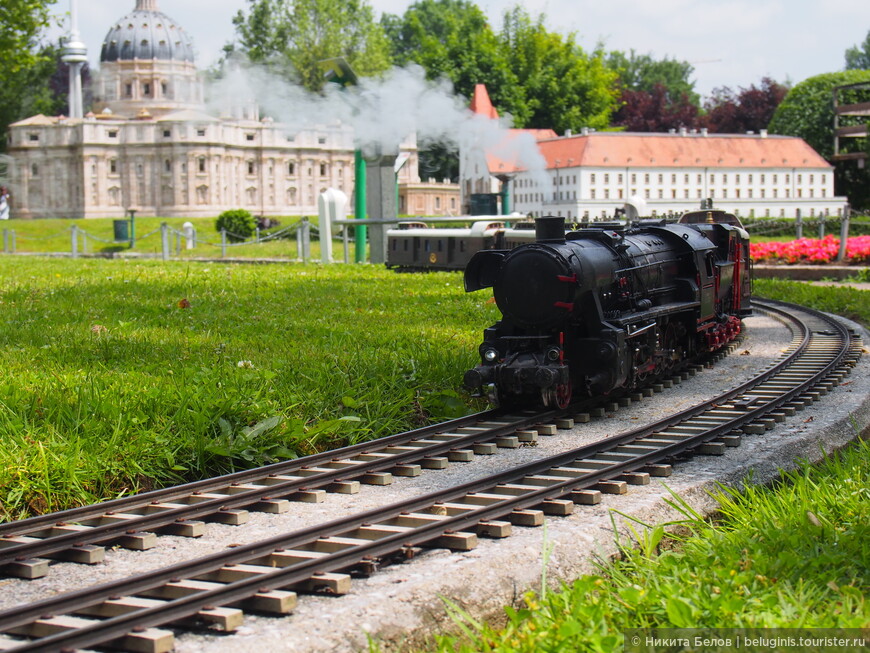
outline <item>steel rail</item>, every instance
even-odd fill
[[[849,332],[837,324],[833,337],[841,341],[838,352],[815,357],[828,359],[813,365],[816,371],[792,389],[707,431],[624,461],[614,461],[607,466],[515,497],[506,495],[504,502],[477,507],[406,532],[389,535],[366,544],[330,554],[326,557],[272,570],[266,573],[125,615],[108,619],[77,630],[53,635],[10,649],[16,651],[49,650],[44,647],[78,647],[110,641],[122,637],[133,629],[163,624],[198,613],[209,605],[233,603],[272,588],[283,587],[306,580],[317,572],[345,569],[358,563],[368,556],[386,556],[402,548],[432,542],[451,530],[466,528],[543,502],[660,460],[678,456],[752,421],[791,401],[831,374],[848,356],[851,343]],[[645,437],[647,427],[441,492],[411,499],[386,507],[302,530],[133,578],[39,602],[26,608],[0,613],[0,631],[9,631],[47,613],[56,614],[97,604],[119,591],[131,595],[170,581],[177,576],[195,577],[226,565],[267,556],[279,548],[297,547],[362,527],[368,522],[390,520],[404,513],[447,502],[579,460]],[[813,334],[806,328],[794,353],[757,379],[762,384],[795,362],[795,354],[806,351]],[[735,389],[704,404],[705,411],[712,404],[721,404],[742,394]],[[742,390],[751,389],[752,383],[741,385]],[[658,424],[668,424],[673,420],[664,420]]]

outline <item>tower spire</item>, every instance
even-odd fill
[[[135,11],[159,11],[157,4],[157,0],[137,0]]]
[[[70,33],[67,41],[62,51],[62,60],[69,65],[69,113],[71,118],[83,118],[83,100],[81,71],[87,60],[87,50],[85,44],[81,42],[77,20],[77,5],[76,0],[70,0]]]

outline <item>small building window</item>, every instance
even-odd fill
[[[151,84],[149,83],[145,83],[143,87],[143,95],[146,97],[150,97],[151,93]]]
[[[39,142],[40,138],[40,137],[39,133],[29,133],[29,141],[34,142]]]
[[[252,159],[247,162],[247,171],[248,175],[254,175],[255,173],[255,163]]]
[[[200,137],[205,137],[206,135],[206,129],[202,128],[198,128],[200,129],[197,129],[197,136]]]
[[[109,130],[107,135],[108,135],[109,138],[117,138],[118,136],[118,131],[116,130]]]
[[[109,162],[109,170],[110,174],[117,174],[118,169],[117,166],[117,160],[115,159],[110,159]]]
[[[38,177],[39,175],[39,165],[36,163],[32,163],[31,166],[31,173],[32,177]]]
[[[133,85],[129,83],[125,85],[125,96],[129,98],[132,97],[133,93]]]
[[[322,145],[325,144],[326,144],[327,139],[323,136],[322,136],[318,138],[318,143]]]
[[[170,138],[171,136],[171,130],[167,129],[163,131],[163,137],[166,138]]]
[[[289,162],[288,165],[287,169],[288,171],[288,175],[291,176],[295,175],[295,162]]]
[[[247,133],[249,134],[246,134],[246,140],[249,141],[254,141],[255,139],[255,135],[251,133]]]
[[[166,173],[170,173],[171,171],[172,166],[171,165],[171,161],[168,159],[164,161],[164,169]]]
[[[206,158],[204,157],[199,157],[197,161],[198,161],[198,170],[201,174],[206,172]]]
[[[322,177],[327,176],[328,171],[328,167],[326,163],[321,163],[320,166],[320,176]]]

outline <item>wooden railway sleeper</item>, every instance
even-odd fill
[[[148,628],[138,632],[132,632],[120,639],[108,643],[109,647],[137,653],[168,653],[174,649],[174,635],[171,631],[155,628]],[[96,620],[63,615],[65,616],[49,616],[43,619],[39,619],[25,627],[13,629],[9,632],[33,638],[44,637],[55,633],[78,630],[95,623]]]

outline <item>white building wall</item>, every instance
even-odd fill
[[[636,196],[646,200],[649,213],[657,215],[696,209],[702,199],[712,198],[716,207],[735,212],[742,217],[795,217],[799,210],[803,216],[841,215],[846,201],[845,197],[835,197],[833,171],[828,168],[749,168],[639,167],[635,168],[587,167],[572,167],[550,171],[551,187],[542,190],[534,185],[530,175],[520,172],[514,183],[514,206],[517,211],[535,216],[551,214],[574,218],[604,219],[611,216],[631,198]]]

